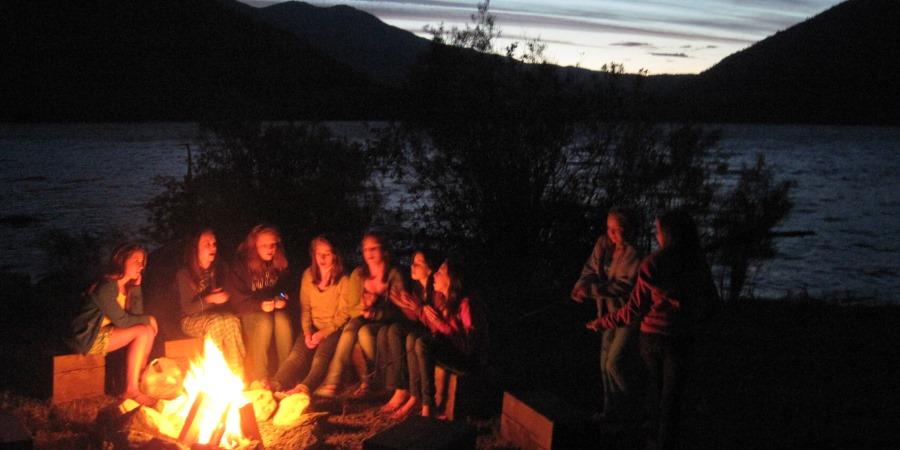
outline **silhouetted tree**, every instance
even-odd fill
[[[256,222],[269,222],[279,227],[292,254],[303,256],[309,238],[324,231],[335,233],[342,241],[355,243],[360,233],[369,223],[380,201],[370,185],[370,164],[361,146],[336,138],[325,126],[304,124],[244,124],[228,123],[203,127],[199,154],[195,158],[192,180],[167,178],[159,180],[167,189],[150,202],[151,219],[147,232],[159,242],[165,242],[185,235],[197,226],[208,225],[216,228],[221,242],[232,248]]]
[[[771,168],[767,166],[763,155],[759,155],[755,165],[749,168],[743,168],[735,188],[724,198],[713,223],[715,235],[717,261],[728,270],[729,279],[727,294],[728,301],[735,301],[739,299],[746,284],[748,270],[751,266],[776,255],[771,230],[784,221],[793,206],[789,193],[794,183],[787,181],[776,182]]]

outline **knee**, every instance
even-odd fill
[[[228,314],[221,316],[223,322],[227,328],[231,329],[240,330],[241,328],[241,324],[240,319],[233,315]]]

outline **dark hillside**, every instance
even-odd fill
[[[0,39],[5,48],[0,54],[0,84],[1,120],[26,121],[176,120],[233,117],[274,118],[367,118],[380,93],[380,88],[348,67],[323,56],[295,36],[266,27],[213,0],[180,1],[94,0],[80,2],[4,2],[0,8]]]

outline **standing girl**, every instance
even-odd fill
[[[581,275],[572,292],[572,298],[581,304],[586,298],[594,299],[597,306],[597,317],[618,311],[626,302],[634,284],[640,259],[639,253],[632,245],[634,225],[630,214],[620,209],[611,209],[606,220],[606,234],[598,239],[590,256],[584,264]],[[603,417],[611,420],[635,418],[640,412],[640,403],[636,394],[637,382],[641,378],[636,370],[640,368],[637,347],[638,329],[635,325],[609,329],[602,333],[600,357],[600,369],[603,391]]]
[[[636,322],[640,323],[640,352],[648,371],[650,380],[652,408],[658,422],[656,437],[656,446],[663,449],[672,447],[676,438],[681,399],[686,374],[691,362],[696,329],[718,300],[718,295],[700,245],[697,228],[690,216],[685,211],[675,210],[661,215],[656,222],[656,238],[661,248],[641,262],[636,285],[624,307],[591,322],[586,326],[595,330],[627,326]]]

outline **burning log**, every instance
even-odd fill
[[[189,446],[196,443],[197,441],[200,430],[200,421],[198,420],[198,416],[207,398],[205,392],[200,392],[193,403],[179,435],[178,441]]]
[[[262,443],[262,439],[260,433],[253,405],[248,403],[239,409],[241,430],[242,434],[248,439]]]

